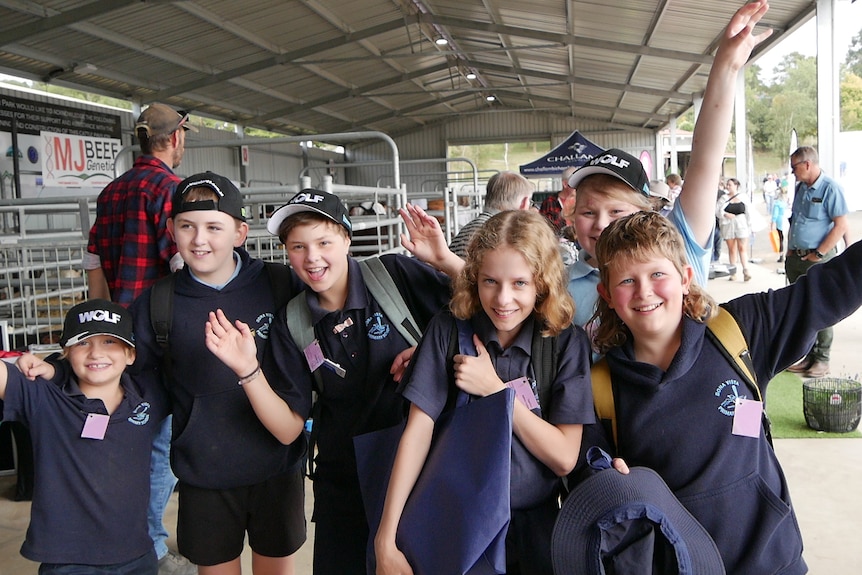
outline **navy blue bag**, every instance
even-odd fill
[[[434,438],[425,464],[406,504],[399,524],[396,541],[417,575],[494,575],[506,572],[505,542],[510,518],[510,480],[514,391],[507,389],[479,400],[459,392],[455,408],[443,413],[435,423]],[[396,426],[354,437],[359,480],[370,531],[367,566],[369,575],[375,572],[373,539],[379,525],[390,475],[398,445],[405,423]],[[465,335],[459,323],[459,341],[463,353],[476,353],[472,341],[472,329]]]

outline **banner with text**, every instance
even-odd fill
[[[95,188],[102,188],[114,179],[114,166],[121,144],[121,139],[71,135],[43,131],[41,135],[42,147],[42,177],[44,186]]]

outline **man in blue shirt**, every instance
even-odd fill
[[[804,146],[797,149],[791,156],[791,168],[797,180],[788,239],[788,249],[785,260],[785,268],[788,282],[793,283],[812,266],[829,260],[837,254],[837,244],[848,229],[847,215],[848,211],[843,191],[838,183],[824,174],[820,168],[818,153],[813,147]],[[829,371],[829,360],[834,331],[829,327],[818,332],[816,342],[806,356],[787,370],[806,377],[824,377]],[[816,301],[809,304],[816,305]]]

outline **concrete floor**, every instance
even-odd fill
[[[862,546],[858,543],[862,528],[862,491],[859,487],[859,479],[862,475],[862,439],[785,439],[776,441],[776,450],[786,474],[804,539],[806,560],[813,575],[848,575],[862,572]],[[14,478],[0,476],[0,575],[35,575],[38,565],[22,558],[18,553],[29,519],[29,504],[9,501]],[[710,280],[708,290],[719,301],[725,301],[746,293],[781,288],[784,284],[784,276],[775,272],[783,266],[776,263],[764,231],[757,236],[753,257],[762,259],[761,263],[751,265],[752,280],[731,282],[724,278]],[[831,365],[833,375],[862,374],[862,312],[858,312],[836,326]],[[313,536],[313,524],[309,523],[309,540],[297,555],[297,574],[311,573],[311,543]],[[862,237],[862,212],[853,212],[850,217],[854,240]],[[176,519],[176,495],[167,512],[166,522],[173,527]],[[243,556],[243,572],[251,573],[250,554],[247,549]],[[310,484],[307,490],[307,516],[310,517]],[[723,249],[723,262],[728,257]]]

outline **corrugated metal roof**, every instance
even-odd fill
[[[0,0],[0,71],[148,103],[158,100],[203,115],[286,133],[329,133],[353,130],[380,130],[396,136],[469,114],[544,113],[614,129],[655,130],[686,109],[704,88],[712,54],[725,25],[740,2],[715,2],[711,0],[529,0],[191,0],[176,2],[159,0]],[[811,0],[773,0],[763,24],[779,32],[758,50],[762,52],[814,12]],[[433,40],[444,36],[450,44],[438,47]],[[493,94],[498,99],[490,104],[484,97]]]

